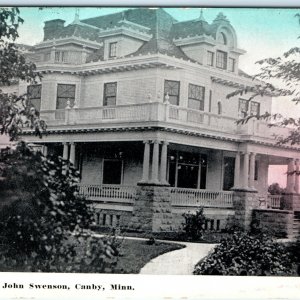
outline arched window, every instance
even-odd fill
[[[222,32],[220,32],[218,40],[221,44],[226,45],[227,45],[227,39],[226,35]]]
[[[222,104],[219,100],[218,105],[218,114],[221,115],[222,113]]]

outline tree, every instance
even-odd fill
[[[0,210],[0,236],[5,245],[0,254],[0,270],[5,271],[90,272],[104,272],[110,270],[113,265],[116,250],[115,243],[109,239],[100,240],[93,237],[89,230],[93,222],[93,209],[78,192],[79,174],[69,162],[60,157],[51,156],[45,157],[39,152],[35,152],[24,143],[20,141],[16,150],[3,153],[0,157],[0,197],[2,206]],[[18,27],[23,21],[17,8],[0,8],[0,85],[5,86],[10,85],[13,80],[22,80],[32,84],[40,77],[36,70],[36,66],[26,60],[18,51],[14,42],[18,35]],[[0,134],[8,134],[11,140],[17,140],[24,125],[29,125],[41,139],[47,126],[39,117],[39,112],[32,107],[26,95],[19,95],[5,93],[0,90]]]
[[[247,93],[251,93],[249,100],[250,101],[257,96],[269,95],[282,96],[289,96],[291,100],[297,105],[300,101],[300,47],[293,47],[281,56],[276,58],[268,58],[255,62],[261,66],[261,71],[252,78],[259,82],[252,87],[241,88],[227,95],[227,99],[237,95],[242,95]],[[278,143],[281,144],[291,143],[291,145],[300,144],[300,118],[297,119],[293,118],[286,118],[279,114],[275,114],[271,115],[269,111],[259,115],[248,116],[242,119],[238,120],[238,123],[246,123],[253,118],[267,120],[273,119],[274,123],[269,126],[287,126],[292,129],[288,137],[284,137],[278,136]],[[300,15],[299,13],[294,16],[297,18],[300,26]],[[283,88],[275,87],[280,84]]]
[[[12,82],[20,80],[30,83],[35,83],[41,76],[37,73],[35,64],[26,61],[23,55],[20,54],[14,42],[18,36],[18,27],[25,21],[20,17],[18,8],[0,8],[0,87],[11,85]],[[16,140],[21,131],[23,126],[28,126],[34,129],[35,133],[41,137],[46,128],[45,122],[39,118],[39,114],[30,103],[26,95],[7,94],[0,89],[0,134],[7,134],[11,140]]]
[[[285,191],[285,189],[280,187],[281,186],[277,183],[272,183],[268,188],[268,192],[272,195],[280,195],[284,193]]]

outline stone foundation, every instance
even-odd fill
[[[258,207],[258,199],[257,192],[255,192],[238,190],[234,192],[233,199],[233,208],[235,212],[234,220],[236,225],[245,230],[249,230],[252,219],[252,210]]]
[[[282,210],[266,209],[253,209],[253,220],[257,220],[261,229],[266,230],[268,233],[277,237],[292,237],[293,233],[293,221],[294,215],[293,211]]]
[[[129,226],[129,228],[135,230],[145,232],[154,232],[173,231],[173,219],[171,206],[169,189],[164,186],[138,186],[136,195],[136,199],[134,204],[132,216]]]

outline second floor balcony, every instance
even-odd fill
[[[148,126],[159,125],[179,129],[197,131],[219,136],[223,136],[235,138],[248,138],[264,141],[268,140],[275,142],[275,136],[287,136],[289,133],[289,129],[276,126],[270,127],[267,122],[255,119],[251,119],[245,124],[237,124],[237,119],[232,117],[202,111],[159,102],[148,102],[150,103],[132,104],[113,106],[81,107],[83,108],[73,107],[68,107],[64,109],[48,110],[41,111],[41,118],[45,120],[50,128],[55,127],[63,128],[76,125],[84,128],[90,126],[98,125],[105,126],[116,126],[114,125],[129,126],[139,125]]]

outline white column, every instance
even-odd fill
[[[68,143],[63,143],[63,158],[64,160],[68,160],[68,156],[69,148]]]
[[[240,187],[240,154],[239,150],[236,154],[235,161],[234,179],[234,188],[236,189]]]
[[[76,156],[75,152],[76,154],[75,150],[76,152],[76,147],[75,143],[72,142],[70,145],[70,156],[69,160],[71,164],[72,163],[74,165],[75,165],[75,161],[76,157],[74,156]]]
[[[48,154],[48,147],[45,145],[43,145],[43,155],[46,157]]]
[[[288,160],[287,181],[287,191],[290,193],[295,193],[295,167],[294,158],[293,160],[292,158]]]
[[[295,191],[298,195],[300,191],[299,190],[299,174],[300,168],[299,163],[300,165],[299,159],[296,159],[295,164],[296,168],[295,181]]]
[[[167,165],[167,150],[168,142],[164,141],[163,140],[161,154],[160,171],[160,182],[163,184],[168,184],[167,179],[166,181]]]
[[[250,163],[249,180],[249,187],[252,189],[254,189],[254,184],[255,168],[255,158],[256,154],[252,152],[250,155]]]
[[[149,181],[149,175],[150,157],[150,141],[144,141],[145,147],[144,145],[144,150],[143,167],[143,171],[142,180],[139,182],[145,183]]]
[[[248,182],[249,166],[249,153],[245,152],[247,153],[244,153],[243,170],[243,188],[248,189]]]
[[[154,142],[153,140],[153,148],[152,165],[152,170],[151,183],[158,184],[159,184],[158,175],[159,157],[159,141],[155,140]]]

